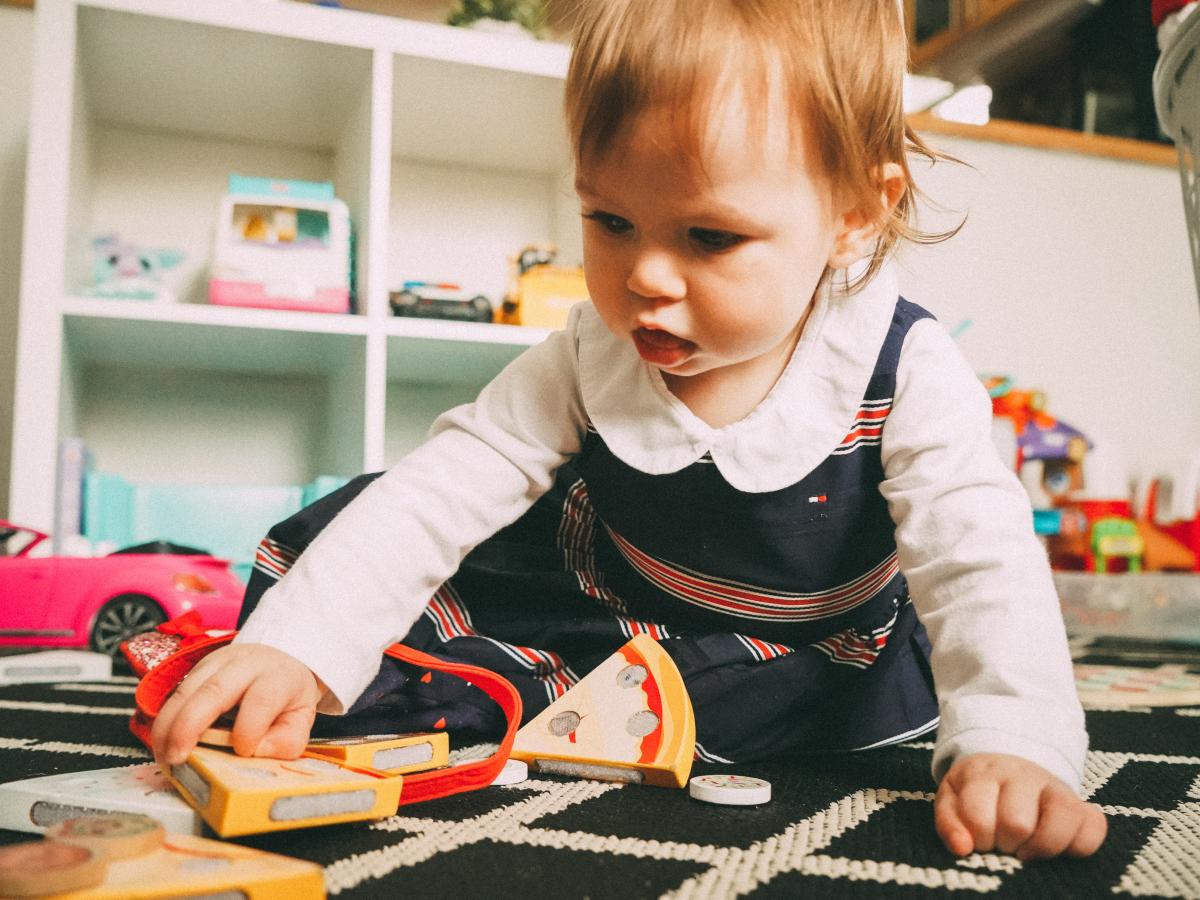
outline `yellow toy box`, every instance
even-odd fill
[[[395,814],[398,805],[403,777],[348,765],[309,752],[294,760],[237,756],[229,750],[198,746],[183,764],[171,767],[167,775],[186,801],[196,809],[212,829],[224,837],[379,818]]]
[[[336,738],[314,738],[309,741],[306,752],[334,759],[345,765],[372,769],[395,775],[429,770],[446,766],[449,753],[449,738],[446,732],[371,735]]]
[[[582,267],[564,267],[553,264],[558,252],[552,245],[530,245],[510,259],[510,275],[509,286],[498,316],[500,323],[559,329],[565,326],[570,308],[589,297]]]
[[[0,848],[0,895],[7,897],[41,897],[50,900],[161,900],[184,897],[237,897],[243,900],[319,900],[326,896],[322,868],[317,864],[229,843],[183,834],[166,834],[159,821],[136,814],[120,813],[67,820],[47,831],[45,840]]]

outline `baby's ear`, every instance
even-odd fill
[[[888,215],[904,194],[906,183],[902,168],[897,163],[887,163],[881,166],[879,184],[879,206],[872,210],[859,206],[841,214],[840,228],[828,261],[829,267],[835,269],[845,268],[873,252],[876,240]]]

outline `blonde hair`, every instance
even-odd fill
[[[746,93],[752,125],[764,134],[771,84],[781,85],[793,121],[812,137],[817,160],[831,181],[836,196],[881,225],[872,260],[851,288],[869,282],[901,240],[932,244],[957,232],[923,233],[914,226],[917,191],[906,157],[912,152],[931,160],[951,158],[928,148],[907,124],[903,110],[903,81],[909,52],[898,0],[581,0],[572,11],[574,47],[565,86],[565,109],[575,160],[609,152],[626,123],[652,105],[673,110],[677,138],[683,151],[697,162],[709,105],[732,80]],[[889,213],[880,204],[880,173],[886,163],[897,163],[903,172],[904,191]]]

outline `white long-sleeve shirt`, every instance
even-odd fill
[[[744,420],[717,429],[706,424],[668,391],[659,373],[640,359],[630,342],[610,334],[589,304],[576,307],[566,328],[519,356],[473,402],[449,411],[435,422],[428,440],[364,490],[318,535],[288,573],[262,597],[237,639],[269,644],[301,660],[329,687],[320,711],[338,713],[349,707],[376,674],[382,649],[406,635],[432,595],[474,546],[520,516],[551,486],[556,470],[579,450],[589,421],[621,461],[651,475],[678,471],[708,454],[731,486],[747,492],[779,490],[809,474],[840,443],[857,410],[893,314],[897,294],[892,274],[886,268],[866,289],[846,298],[821,291],[792,360],[767,398]],[[895,395],[880,446],[886,476],[880,486],[893,519],[900,563],[919,617],[929,633],[941,719],[932,767],[938,779],[957,757],[978,752],[1010,753],[1033,761],[1078,789],[1087,743],[1062,621],[1045,554],[1032,531],[1030,504],[1014,474],[1003,465],[990,439],[991,409],[985,390],[942,327],[930,318],[912,325],[901,353]]]

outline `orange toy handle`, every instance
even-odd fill
[[[406,775],[400,801],[401,805],[423,801],[486,787],[496,778],[508,758],[522,715],[522,701],[515,687],[504,677],[489,670],[464,664],[450,663],[400,644],[394,644],[385,650],[385,654],[398,660],[462,678],[480,689],[501,707],[507,719],[506,731],[496,751],[487,758],[444,769]],[[131,732],[149,748],[151,726],[166,700],[196,663],[214,649],[231,641],[235,634],[228,633],[194,642],[170,656],[145,674],[135,692],[136,710],[130,722]]]

